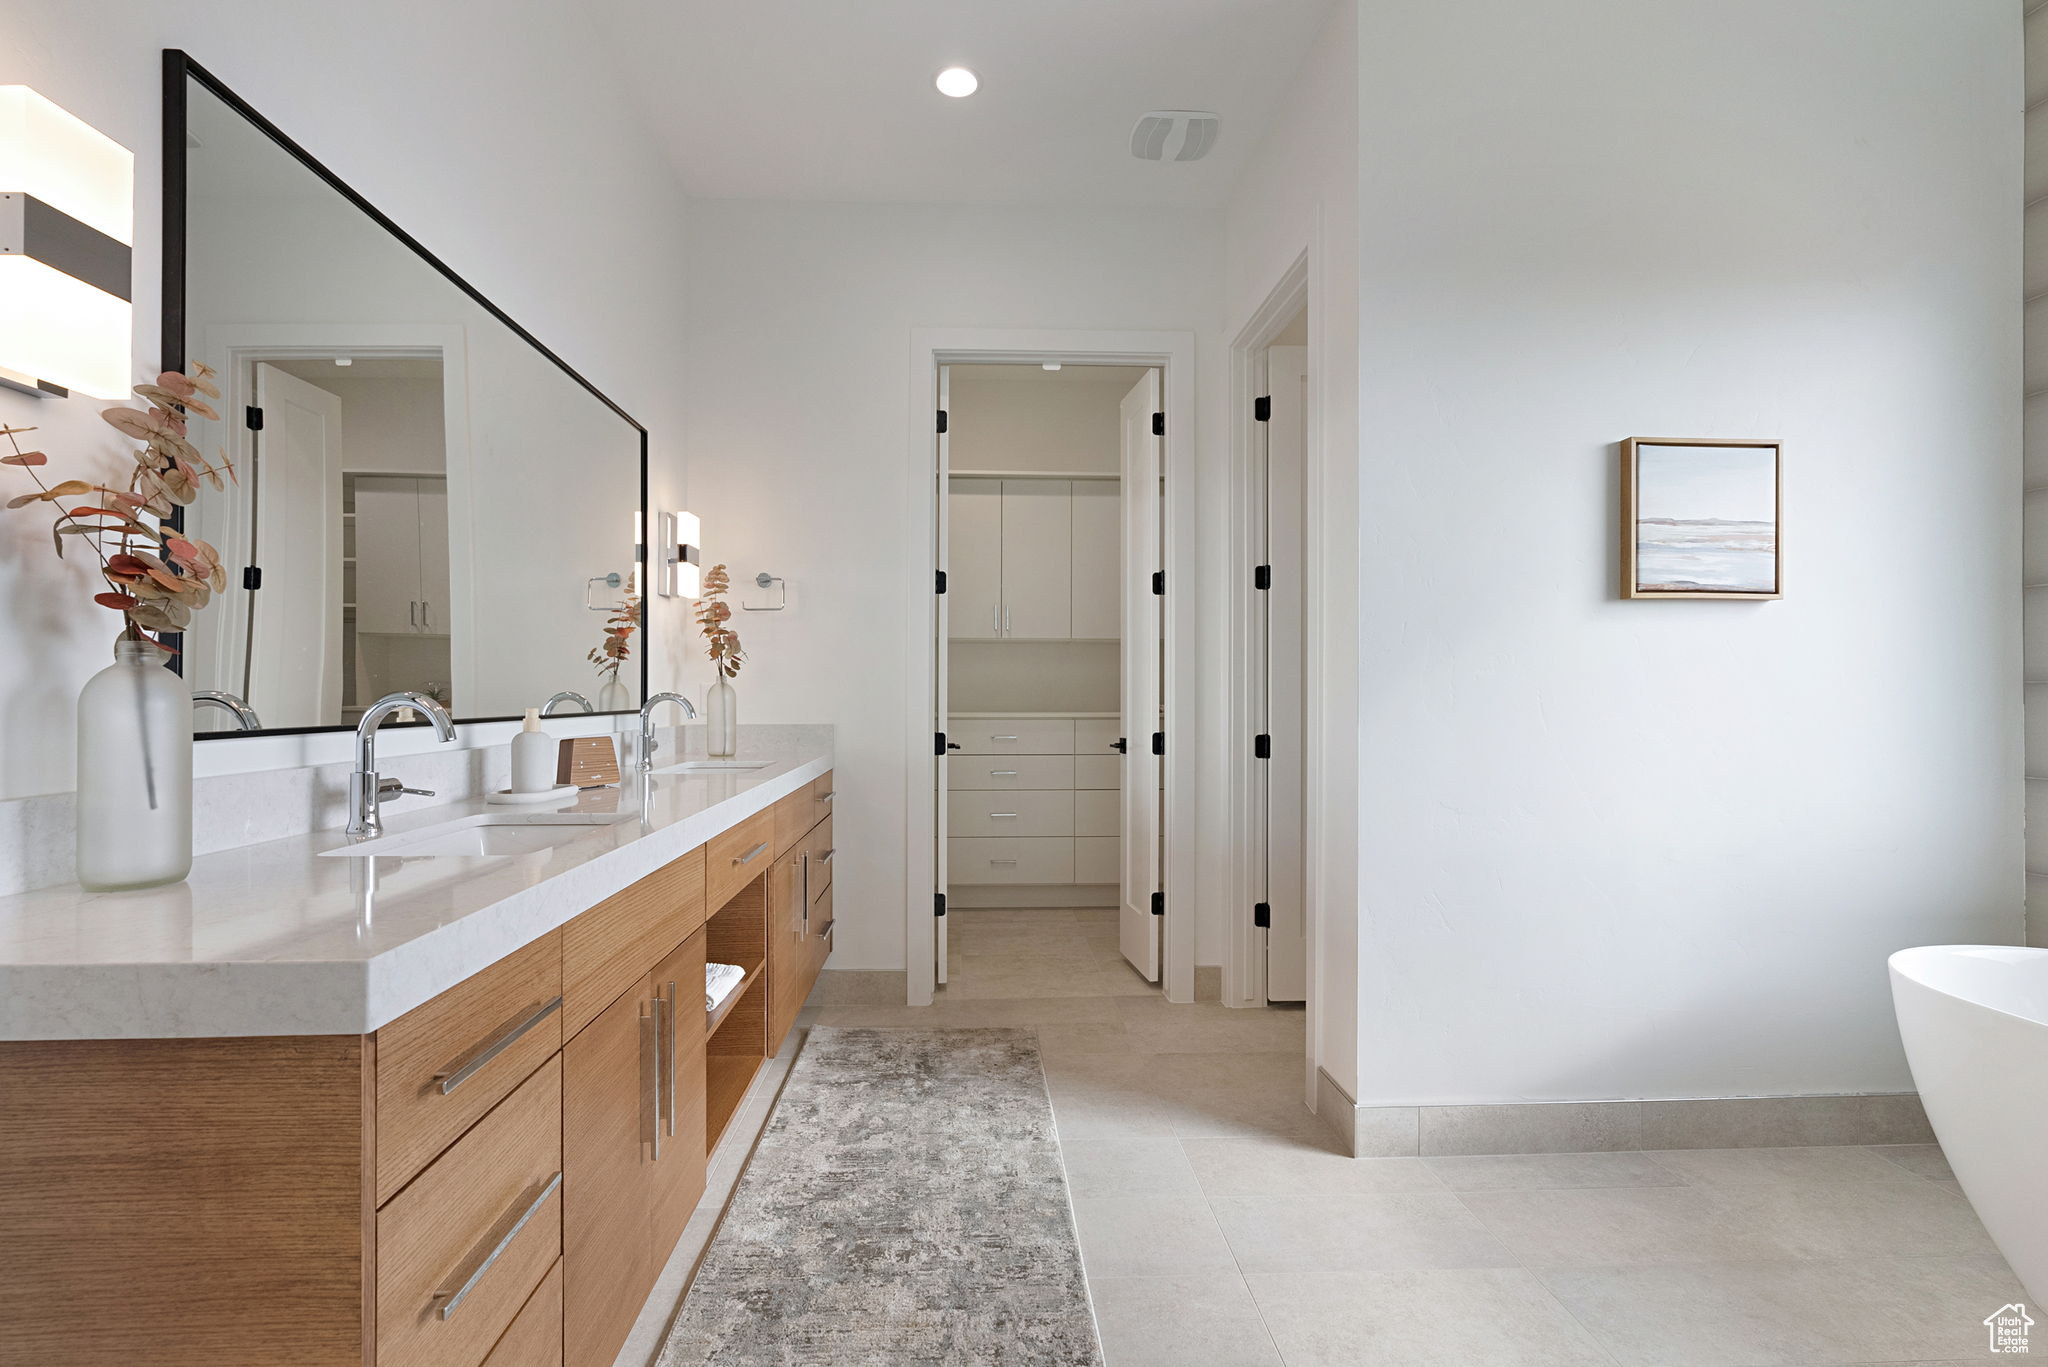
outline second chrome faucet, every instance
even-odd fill
[[[405,788],[397,779],[382,779],[376,771],[375,736],[378,726],[398,711],[409,708],[424,714],[443,743],[455,740],[454,724],[443,704],[418,691],[404,691],[384,696],[363,713],[356,730],[356,764],[350,780],[348,835],[366,838],[381,834],[381,802],[402,794],[433,796],[432,790]]]

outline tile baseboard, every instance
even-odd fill
[[[1714,1098],[1655,1101],[1540,1102],[1442,1106],[1360,1106],[1322,1070],[1318,1070],[1318,1112],[1354,1157],[1411,1157],[1711,1148],[1918,1144],[1935,1142],[1917,1093]]]

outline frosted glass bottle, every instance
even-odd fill
[[[612,674],[600,688],[595,704],[597,712],[617,712],[634,710],[633,694],[618,678],[616,674]]]
[[[726,679],[721,677],[708,689],[706,703],[706,753],[709,758],[730,759],[736,755],[737,724],[736,711],[736,691]]]
[[[115,663],[89,680],[78,701],[76,864],[78,883],[93,891],[136,889],[178,882],[188,875],[192,858],[192,789],[193,711],[191,697],[182,680],[162,666],[163,653],[147,642],[124,639],[117,642]]]

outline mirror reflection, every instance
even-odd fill
[[[192,422],[192,442],[233,460],[240,484],[187,508],[188,527],[220,550],[231,584],[185,633],[181,666],[191,688],[247,705],[204,707],[194,717],[199,735],[238,733],[254,714],[263,730],[349,726],[381,695],[412,688],[441,700],[459,720],[514,716],[564,691],[585,695],[599,711],[632,710],[641,700],[644,650],[636,632],[618,669],[592,664],[613,615],[636,606],[643,447],[641,430],[211,89],[194,80],[188,87],[185,355],[217,369],[222,420]]]

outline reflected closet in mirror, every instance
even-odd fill
[[[218,370],[221,420],[192,422],[189,435],[202,452],[226,451],[240,482],[182,511],[191,529],[221,550],[231,585],[182,635],[178,664],[191,690],[241,698],[268,732],[351,727],[378,696],[410,688],[440,699],[459,721],[508,719],[566,689],[600,699],[601,710],[631,711],[645,695],[645,630],[614,677],[589,661],[613,612],[639,602],[646,489],[646,432],[612,402],[182,52],[166,53],[164,368],[202,361]],[[209,707],[194,716],[199,736],[244,734],[233,712]]]

